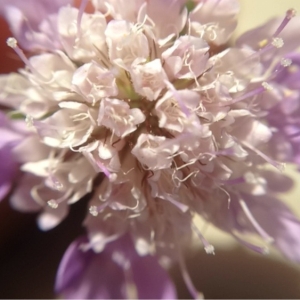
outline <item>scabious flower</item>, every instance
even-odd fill
[[[175,289],[162,267],[168,268],[171,263],[179,262],[184,280],[193,297],[200,297],[189,276],[182,256],[182,246],[191,242],[194,233],[199,237],[206,252],[214,255],[214,248],[204,237],[192,219],[197,214],[232,235],[241,243],[260,253],[266,253],[271,242],[290,259],[300,261],[299,242],[300,223],[290,210],[276,198],[276,192],[288,189],[281,180],[284,161],[299,163],[299,117],[299,95],[298,54],[289,54],[298,47],[299,35],[297,28],[300,20],[292,9],[288,11],[285,18],[242,36],[234,47],[226,47],[237,24],[238,2],[234,0],[129,0],[83,0],[78,10],[67,0],[22,2],[15,0],[2,2],[1,11],[10,24],[14,37],[8,38],[7,43],[24,62],[25,68],[16,73],[0,76],[1,104],[14,110],[26,120],[29,135],[12,149],[24,173],[10,200],[15,208],[27,211],[39,211],[38,222],[41,229],[48,230],[59,224],[67,216],[69,207],[88,193],[90,197],[88,212],[84,224],[88,234],[73,243],[67,251],[59,268],[55,291],[68,298],[175,298]],[[261,236],[261,244],[253,244],[248,238],[249,233]],[[26,56],[18,44],[32,54]],[[270,164],[273,170],[265,169]]]

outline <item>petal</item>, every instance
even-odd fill
[[[59,224],[60,224],[63,219],[67,216],[69,210],[69,206],[65,203],[61,203],[63,204],[59,204],[58,208],[54,209],[47,206],[46,207],[44,211],[39,215],[37,220],[39,228],[44,231],[50,230],[51,229],[55,227]]]
[[[31,190],[34,186],[40,185],[41,179],[37,177],[30,174],[25,174],[19,181],[18,185],[14,191],[14,192],[10,198],[10,203],[13,208],[22,212],[35,212],[41,210],[42,206],[36,202],[35,203],[34,199],[30,196]]]
[[[103,252],[96,254],[91,250],[83,249],[89,246],[87,239],[84,237],[79,238],[69,246],[61,262],[57,275],[55,287],[56,291],[69,299],[105,299],[128,298],[131,292],[127,293],[131,283],[135,285],[137,293],[138,299],[176,299],[176,294],[174,286],[165,271],[160,266],[155,258],[150,256],[140,257],[137,253],[129,236],[124,236],[107,245]],[[131,280],[124,276],[129,264],[132,276]]]
[[[277,248],[289,259],[300,263],[300,222],[288,207],[283,203],[277,199],[273,197],[269,196],[264,196],[262,197],[252,198],[253,200],[249,205],[251,212],[257,221],[260,225],[268,234],[274,238],[274,242]]]
[[[28,36],[32,37],[33,32],[38,30],[41,24],[49,15],[57,12],[61,6],[66,5],[72,2],[72,0],[30,0],[26,1],[12,0],[1,0],[0,5],[0,15],[4,16],[9,24],[13,34],[22,46],[27,49],[31,49],[34,44]]]
[[[173,283],[170,279],[166,271],[160,266],[155,258],[150,256],[145,257],[139,257],[132,265],[132,270],[135,284],[138,291],[139,299],[177,299],[175,287]]]
[[[10,190],[12,185],[11,182],[0,182],[0,203],[2,199],[3,200]]]
[[[271,37],[279,26],[283,19],[284,18],[276,18],[271,20],[265,24],[259,27],[249,31],[243,34],[236,42],[237,46],[245,46],[250,47],[253,49],[257,49],[261,48],[261,44],[265,42],[267,37]],[[299,45],[300,33],[298,29],[300,25],[300,17],[294,17],[283,31],[278,35],[283,39],[284,43],[284,47],[280,48],[281,49],[276,49],[276,55],[280,56],[282,54],[291,52],[297,49]]]

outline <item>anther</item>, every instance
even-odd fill
[[[289,9],[286,14],[287,19],[289,19],[289,20],[296,16],[297,12],[295,9]]]
[[[54,188],[59,191],[63,189],[63,184],[60,182],[56,180],[54,180],[53,185]]]
[[[207,254],[211,254],[215,255],[215,251],[214,246],[210,245],[205,247],[204,246],[204,250],[205,250]]]
[[[33,126],[33,117],[31,115],[27,115],[25,119],[26,126],[29,128]]]
[[[17,40],[13,37],[9,37],[6,42],[8,46],[14,49],[17,47]]]
[[[286,16],[285,17],[273,35],[273,37],[277,37],[282,31],[290,21],[294,16],[295,18],[296,12],[296,10],[294,9],[290,9],[286,12]]]
[[[278,37],[274,37],[272,40],[272,43],[271,43],[274,47],[278,49],[283,47],[284,43],[283,39]]]
[[[98,209],[96,206],[91,206],[89,209],[90,214],[95,217],[98,216],[98,212],[99,214]]]
[[[263,82],[262,85],[265,90],[269,91],[273,90],[273,88],[269,83],[265,82]]]
[[[23,51],[19,47],[17,44],[17,40],[13,37],[9,37],[6,42],[8,46],[12,48],[20,58],[23,62],[29,69],[32,73],[39,77],[40,77],[44,80],[46,79],[41,74],[37,72],[31,64],[31,63],[25,55]]]
[[[282,63],[280,64],[284,67],[288,67],[292,64],[292,60],[288,58],[282,58],[280,63]]]
[[[52,200],[47,201],[47,204],[53,209],[57,209],[58,207],[58,202],[57,201],[52,199]]]

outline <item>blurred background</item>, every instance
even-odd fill
[[[54,298],[53,289],[56,271],[61,258],[68,245],[83,231],[80,224],[86,212],[86,201],[81,201],[72,206],[70,215],[59,227],[45,233],[38,230],[35,222],[36,216],[29,214],[22,214],[12,210],[7,199],[0,204],[0,298],[4,299],[19,298]],[[246,250],[235,243],[233,239],[209,225],[205,231],[206,238],[215,246],[216,252],[215,256],[205,254],[204,250],[197,244],[187,254],[187,265],[193,280],[198,290],[203,292],[207,299],[216,298],[232,299],[253,298],[267,299],[276,298],[300,298],[300,267],[283,259],[273,248],[269,256],[261,256]],[[241,0],[241,14],[235,37],[249,29],[261,24],[275,16],[284,16],[286,9],[293,8],[300,12],[300,0]],[[0,19],[0,73],[5,73],[13,71],[22,66],[12,50],[7,47],[5,42],[9,34],[8,27],[4,21]],[[290,193],[280,197],[289,204],[300,218],[300,175],[295,172],[292,167],[288,166],[285,172],[294,178],[295,183]],[[177,284],[180,298],[189,298],[189,295],[182,281],[178,267],[172,270],[173,278]],[[200,229],[202,224],[199,219]]]

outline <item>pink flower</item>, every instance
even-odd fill
[[[59,224],[68,215],[69,205],[90,194],[89,211],[84,222],[88,236],[73,243],[66,254],[59,269],[56,287],[65,297],[125,297],[128,288],[139,297],[174,297],[174,288],[159,264],[167,268],[172,262],[179,262],[188,289],[195,298],[200,297],[187,272],[181,252],[182,245],[192,242],[193,233],[197,234],[207,253],[214,254],[214,247],[205,238],[193,222],[196,213],[235,237],[238,241],[257,252],[264,253],[271,241],[289,258],[299,261],[297,235],[299,231],[299,222],[277,198],[278,186],[286,192],[288,186],[274,184],[274,176],[284,168],[284,162],[298,162],[299,144],[292,139],[298,138],[299,79],[297,65],[291,65],[290,58],[299,56],[287,54],[298,46],[299,18],[294,18],[294,11],[290,10],[281,22],[272,22],[256,31],[244,34],[233,48],[226,46],[237,24],[236,18],[239,8],[237,0],[198,0],[192,1],[176,0],[127,1],[115,0],[93,0],[91,13],[84,12],[89,0],[83,0],[79,9],[65,4],[69,1],[42,2],[41,16],[37,18],[31,11],[35,1],[31,0],[29,8],[14,1],[7,3],[2,8],[11,24],[15,36],[6,40],[27,66],[17,74],[1,75],[0,100],[2,104],[15,110],[27,121],[30,135],[16,146],[13,150],[24,174],[11,198],[13,207],[25,211],[39,211],[38,223],[41,229],[48,230]],[[247,233],[255,233],[262,240],[258,246],[247,241]],[[28,58],[18,46],[18,41],[25,49],[34,50],[34,55]],[[272,172],[264,171],[267,164],[274,167]],[[16,24],[13,19],[12,11],[18,11]],[[109,280],[106,273],[116,280]],[[279,145],[280,138],[286,142]]]

